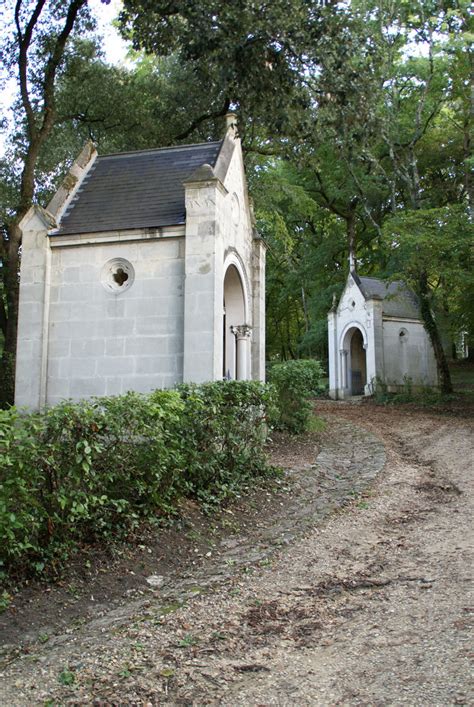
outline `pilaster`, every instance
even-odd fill
[[[338,399],[338,394],[339,369],[340,367],[338,358],[337,343],[337,310],[333,305],[333,307],[328,314],[328,349],[329,385],[329,394],[332,399]]]
[[[266,245],[262,238],[258,237],[254,237],[253,242],[253,280],[252,284],[253,308],[253,330],[251,348],[251,362],[252,378],[256,380],[265,381],[265,277]]]
[[[37,410],[44,406],[46,399],[46,387],[48,343],[51,252],[47,235],[48,229],[55,225],[48,212],[36,206],[31,208],[20,224],[22,231],[22,248],[17,348],[15,395],[15,405],[33,410]]]
[[[184,183],[186,212],[184,310],[184,348],[183,381],[203,382],[222,378],[223,296],[223,246],[219,218],[219,201],[225,195],[226,190],[209,165],[203,165]]]
[[[366,352],[367,384],[373,392],[377,379],[384,380],[385,376],[384,365],[383,336],[383,303],[382,298],[374,295],[367,300],[368,315],[370,315],[370,329],[368,329],[368,339]]]

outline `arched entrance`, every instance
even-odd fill
[[[340,353],[341,357],[341,377],[343,388],[347,391],[349,395],[364,395],[367,382],[367,374],[366,347],[363,334],[359,327],[355,326],[351,326],[345,333],[343,337],[343,342]]]
[[[240,274],[236,266],[232,264],[226,269],[224,281],[223,348],[223,377],[230,379],[247,379],[249,371],[249,357],[250,328],[246,323],[246,312],[244,288]]]
[[[366,353],[364,347],[362,334],[359,329],[355,329],[352,334],[350,342],[350,361],[351,369],[350,382],[351,386],[350,390],[352,395],[363,395],[365,386],[367,381],[366,370]]]

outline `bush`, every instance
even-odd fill
[[[277,416],[274,422],[278,428],[287,430],[295,434],[301,433],[308,429],[311,416],[311,409],[310,398],[314,397],[321,391],[324,372],[320,363],[315,360],[302,360],[289,361],[273,365],[270,370],[270,382],[275,386],[277,399]]]
[[[92,542],[98,538],[119,537],[136,525],[138,520],[152,512],[167,511],[179,491],[178,479],[183,466],[180,440],[174,430],[183,406],[180,395],[174,391],[161,392],[159,401],[154,397],[129,393],[123,396],[75,403],[64,402],[40,414],[18,416],[17,410],[1,411],[0,437],[4,452],[0,481],[0,534],[8,540],[0,552],[5,566],[20,565],[24,561],[38,570],[49,560],[82,541]]]
[[[268,471],[268,467],[264,450],[264,444],[267,434],[269,418],[275,405],[272,388],[259,382],[243,381],[227,381],[198,385],[188,384],[179,387],[184,403],[183,426],[184,444],[186,493],[208,503],[219,502],[228,497],[233,496],[242,485],[252,478]]]
[[[74,403],[67,401],[40,413],[21,415],[13,408],[0,412],[0,535],[4,540],[0,553],[0,561],[5,571],[24,575],[58,563],[82,542],[123,537],[142,520],[173,512],[180,496],[189,495],[213,504],[233,494],[248,480],[269,470],[263,451],[266,429],[267,407],[271,405],[270,387],[258,383],[230,381],[194,386],[142,395],[135,393]]]

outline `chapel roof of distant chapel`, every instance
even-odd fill
[[[419,301],[414,292],[402,281],[387,281],[371,277],[360,276],[352,271],[351,276],[355,281],[362,293],[365,299],[377,298],[383,300],[382,308],[384,315],[396,317],[420,319]]]

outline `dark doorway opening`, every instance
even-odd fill
[[[366,352],[363,345],[363,339],[362,334],[359,329],[355,329],[352,335],[350,347],[351,369],[351,395],[363,395],[365,386],[367,382],[366,377]]]

